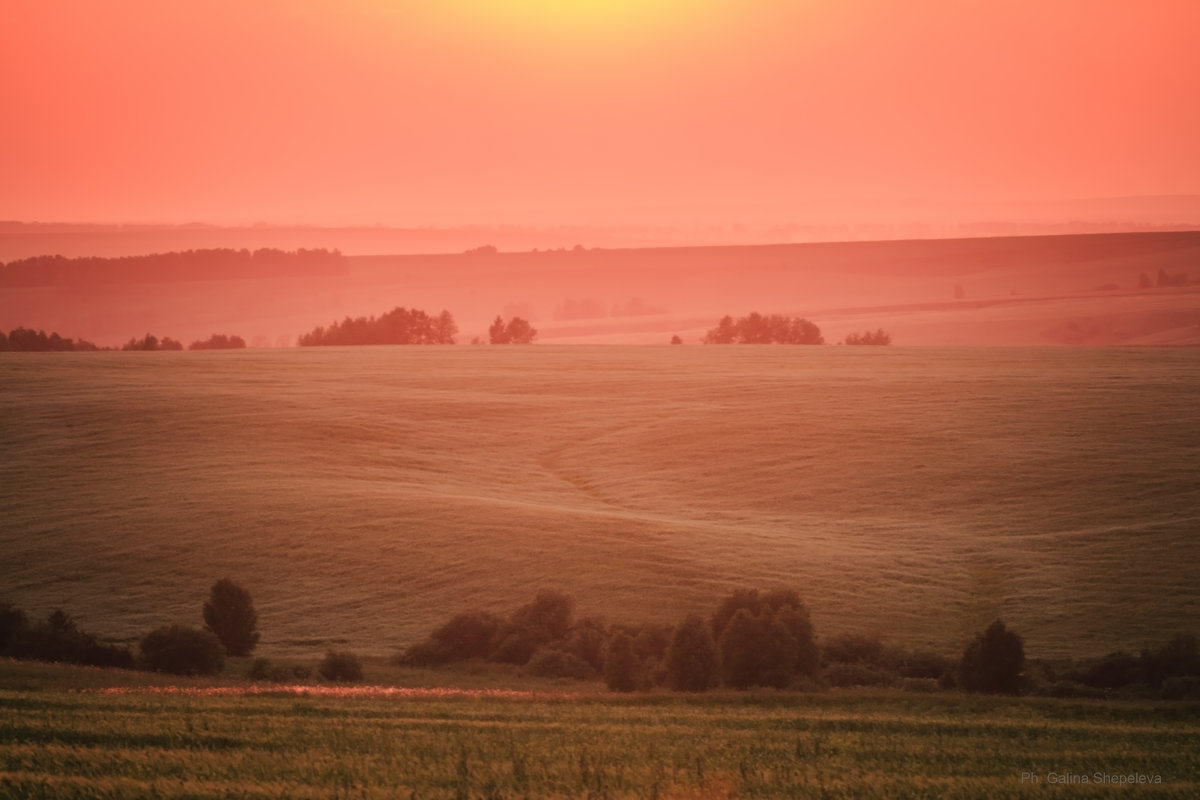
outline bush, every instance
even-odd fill
[[[953,660],[944,656],[922,652],[900,651],[897,655],[897,672],[902,678],[913,679],[931,679],[936,680],[949,671],[953,671],[954,665]]]
[[[23,611],[11,606],[0,607],[0,639],[3,643],[2,653],[13,658],[104,667],[133,668],[135,660],[128,648],[102,644],[93,636],[79,629],[69,615],[60,610],[53,611],[43,623],[30,624]]]
[[[496,637],[496,643],[489,657],[492,661],[520,666],[527,664],[539,647],[550,641],[543,630],[534,628],[516,626],[510,623],[501,628]]]
[[[318,669],[319,674],[326,680],[334,682],[357,682],[363,680],[363,673],[361,663],[356,655],[349,651],[342,651],[330,649],[327,652]]]
[[[493,614],[478,610],[461,612],[433,631],[429,639],[440,659],[437,663],[474,658],[487,658],[491,652],[495,638],[503,623],[501,618]]]
[[[930,693],[937,692],[941,687],[938,679],[934,678],[913,678],[908,677],[899,679],[898,687],[905,691],[923,693]]]
[[[633,641],[626,633],[616,632],[610,640],[604,666],[604,678],[606,686],[613,691],[630,692],[636,689],[640,681],[640,663],[633,649]]]
[[[1146,682],[1155,688],[1168,678],[1200,675],[1200,644],[1195,636],[1185,635],[1178,635],[1169,642],[1156,649],[1142,651],[1140,659],[1141,669]]]
[[[10,643],[15,642],[20,633],[28,626],[28,620],[24,611],[7,603],[0,605],[0,654],[7,653]]]
[[[1193,701],[1200,700],[1200,676],[1190,675],[1183,676],[1172,676],[1163,680],[1159,690],[1159,697],[1168,700],[1182,700]]]
[[[523,628],[534,629],[548,640],[565,638],[571,628],[574,600],[564,593],[549,589],[543,589],[538,591],[533,601],[518,609],[512,616],[513,625]]]
[[[1100,689],[1119,689],[1138,682],[1141,677],[1141,668],[1136,658],[1130,654],[1123,652],[1113,652],[1091,665],[1084,676],[1082,682],[1088,686]]]
[[[605,650],[610,634],[607,624],[601,618],[589,617],[577,621],[570,631],[564,644],[564,649],[590,665],[598,673],[603,670]]]
[[[882,641],[877,637],[858,634],[846,634],[824,640],[821,650],[823,659],[826,664],[843,663],[843,664],[858,663],[878,665],[882,663],[884,648]]]
[[[596,677],[596,670],[589,664],[575,655],[556,648],[537,651],[529,661],[526,668],[529,674],[540,677],[555,678],[567,678],[579,680],[587,680]]]
[[[248,656],[260,639],[257,630],[257,616],[249,591],[229,579],[221,579],[212,586],[209,600],[203,605],[203,616],[207,629],[216,635],[225,649],[226,654],[232,656]]]
[[[834,662],[825,667],[822,673],[822,678],[827,685],[834,687],[873,686],[890,686],[896,682],[896,675],[877,666],[858,661],[854,662]]]
[[[216,636],[210,631],[196,629],[189,626],[174,624],[161,627],[145,635],[139,643],[140,660],[144,668],[154,671],[185,675],[210,675],[220,673],[225,664],[225,650]]]
[[[699,615],[691,614],[675,629],[666,653],[667,679],[671,688],[681,691],[704,691],[718,685],[720,680],[720,666],[717,646],[709,626]]]
[[[294,680],[308,680],[311,676],[311,669],[305,666],[295,665],[289,667],[277,666],[265,658],[259,657],[254,660],[246,675],[249,680],[256,682],[262,682],[283,683]]]
[[[1018,694],[1021,686],[1021,675],[1024,665],[1024,651],[1022,638],[1014,632],[1008,630],[1001,621],[996,620],[965,649],[959,668],[959,684],[965,691],[998,694]]]
[[[435,667],[448,663],[448,658],[438,645],[430,640],[426,640],[410,646],[394,658],[394,663],[408,667]]]

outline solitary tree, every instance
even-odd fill
[[[257,629],[257,613],[253,606],[250,594],[246,589],[229,579],[221,579],[212,586],[209,600],[204,604],[203,613],[206,629],[214,633],[230,656],[248,656],[259,641]]]
[[[1024,663],[1023,639],[1016,633],[1007,629],[1000,620],[996,620],[986,630],[972,641],[965,650],[959,668],[960,685],[968,691],[995,694],[1015,694],[1019,692],[1020,678]]]

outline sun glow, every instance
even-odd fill
[[[460,23],[475,26],[506,39],[538,43],[544,46],[572,46],[603,44],[619,47],[643,41],[668,39],[677,34],[687,34],[711,20],[714,9],[722,3],[697,4],[688,0],[446,0],[444,11],[453,14]]]

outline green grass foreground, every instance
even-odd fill
[[[134,682],[128,674],[8,664],[0,672],[0,798],[895,798],[1200,797],[1200,709],[1192,706],[865,692],[803,694],[773,692],[619,696],[601,692],[393,689],[269,686],[254,694],[246,684]],[[1119,783],[1139,774],[1162,783]]]

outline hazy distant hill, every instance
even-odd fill
[[[805,316],[820,325],[827,341],[835,343],[851,332],[884,327],[898,344],[1200,344],[1200,231],[1152,233],[630,249],[566,248],[535,252],[484,248],[454,255],[350,256],[343,273],[280,274],[237,280],[227,273],[178,283],[73,284],[0,289],[0,328],[41,328],[110,345],[149,331],[186,341],[219,332],[241,335],[253,346],[292,345],[299,334],[341,318],[378,314],[396,306],[448,309],[458,322],[461,342],[483,334],[496,314],[525,316],[536,323],[542,342],[663,343],[675,333],[692,344],[722,315],[757,311]],[[1159,275],[1188,285],[1166,287]]]
[[[1200,195],[1092,198],[1016,205],[943,203],[910,201],[902,205],[861,203],[809,205],[796,210],[800,221],[785,223],[677,226],[661,225],[462,225],[439,227],[272,225],[225,226],[200,223],[178,224],[91,224],[0,221],[0,262],[42,255],[115,257],[209,248],[337,249],[350,255],[455,253],[490,244],[504,251],[582,247],[623,248],[742,245],[770,242],[789,243],[1145,232],[1200,229]]]

